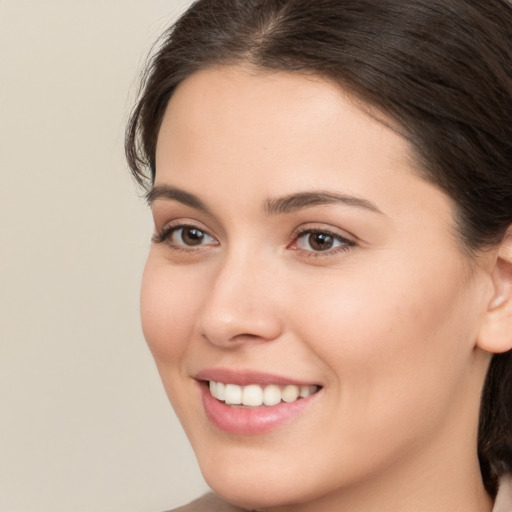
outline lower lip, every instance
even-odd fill
[[[274,406],[246,407],[240,407],[230,406],[216,399],[211,395],[207,383],[200,382],[202,401],[206,414],[211,423],[219,429],[233,434],[242,435],[256,435],[274,430],[288,423],[304,412],[311,402],[318,394],[318,392],[308,397],[289,403],[282,402]]]

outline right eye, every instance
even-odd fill
[[[153,238],[153,241],[157,243],[167,242],[172,248],[181,249],[187,249],[207,245],[219,245],[215,238],[214,238],[205,231],[195,226],[189,225],[179,225],[177,226],[170,226],[164,229],[161,233],[157,233]]]

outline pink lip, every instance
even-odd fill
[[[319,385],[314,382],[299,381],[295,379],[273,374],[263,373],[251,371],[236,371],[224,368],[213,368],[200,371],[195,377],[196,380],[205,381],[213,381],[217,382],[230,383],[242,386],[253,384],[266,385],[273,384],[285,386],[290,384],[299,386],[312,385]]]
[[[251,408],[229,406],[213,397],[209,390],[207,381],[211,380],[218,382],[232,383],[242,386],[252,384],[266,385],[271,384],[284,385],[288,384],[301,385],[310,385],[310,384],[274,375],[249,372],[236,372],[225,369],[211,369],[199,372],[195,378],[198,380],[203,405],[207,417],[214,426],[223,431],[238,435],[257,435],[276,429],[292,421],[304,412],[319,394],[319,392],[291,403],[281,403],[271,407],[262,406]]]

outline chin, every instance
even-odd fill
[[[292,482],[289,483],[272,481],[269,478],[257,479],[247,475],[242,477],[241,476],[228,478],[216,476],[205,476],[206,481],[212,490],[223,499],[229,503],[242,508],[252,510],[260,510],[281,506],[297,504],[314,499],[314,496],[303,495],[303,493],[298,494],[296,484]]]
[[[357,477],[357,475],[343,474],[343,468],[339,468],[335,478],[319,466],[318,461],[311,460],[309,466],[296,448],[296,458],[287,450],[273,456],[256,443],[252,446],[233,446],[223,450],[202,450],[196,447],[196,453],[202,474],[210,488],[225,501],[236,506],[252,510],[298,505],[304,503],[313,502],[330,493],[334,489],[350,485],[351,476]]]

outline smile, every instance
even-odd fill
[[[271,384],[263,386],[257,384],[253,384],[242,386],[236,384],[219,382],[211,380],[209,383],[209,389],[212,396],[227,405],[251,407],[259,407],[263,406],[270,407],[275,406],[283,402],[288,403],[292,403],[309,396],[315,393],[319,390],[319,386],[309,385],[298,386],[291,384],[283,386],[275,384]]]
[[[287,377],[248,371],[233,371],[229,369],[209,369],[200,372],[194,377],[197,382],[205,414],[211,425],[226,433],[245,436],[258,435],[283,427],[292,422],[298,421],[321,397],[324,386],[310,382],[301,382]]]

